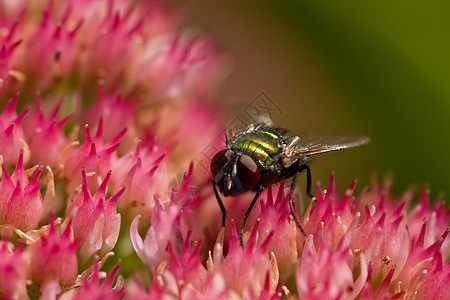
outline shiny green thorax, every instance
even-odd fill
[[[283,134],[286,132],[282,129],[267,127],[263,127],[250,132],[244,133],[236,138],[231,144],[230,149],[249,156],[253,158],[263,169],[270,169],[273,165],[273,158],[281,151],[284,144]]]

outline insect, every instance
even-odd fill
[[[226,210],[218,192],[218,189],[223,196],[235,196],[248,191],[255,191],[256,193],[244,216],[244,220],[240,229],[239,237],[241,245],[243,245],[242,238],[245,224],[257,200],[265,188],[270,185],[292,177],[292,181],[290,186],[288,203],[290,211],[298,228],[306,236],[304,231],[295,212],[292,201],[294,191],[300,172],[306,171],[306,192],[308,196],[313,197],[311,190],[312,181],[311,171],[308,164],[312,156],[319,154],[361,146],[369,142],[369,137],[300,137],[283,128],[276,127],[271,123],[262,123],[256,126],[252,125],[246,129],[226,138],[226,148],[218,152],[211,160],[210,169],[213,177],[212,184],[214,192],[222,213],[222,226],[225,226]]]

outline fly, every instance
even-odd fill
[[[241,246],[243,242],[242,238],[245,224],[257,200],[266,187],[270,185],[292,177],[292,181],[290,186],[288,203],[290,211],[299,230],[306,236],[293,207],[292,199],[299,173],[306,170],[306,192],[308,196],[313,197],[311,192],[312,180],[311,171],[308,164],[312,156],[319,154],[351,148],[367,144],[371,140],[367,137],[300,137],[283,128],[275,127],[270,123],[262,123],[239,132],[226,139],[226,148],[220,151],[212,158],[210,167],[213,177],[212,184],[214,192],[222,213],[222,226],[225,226],[226,210],[217,190],[224,196],[235,196],[248,191],[256,191],[255,195],[245,214],[239,235]]]

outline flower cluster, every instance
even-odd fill
[[[308,236],[305,240],[290,217],[283,186],[279,187],[275,194],[269,187],[260,204],[260,210],[247,229],[245,246],[241,248],[234,223],[227,239],[223,229],[210,244],[206,264],[199,260],[199,245],[204,240],[193,240],[191,233],[185,226],[185,213],[170,203],[167,208],[154,209],[151,225],[144,240],[139,236],[137,225],[140,216],[135,218],[130,233],[135,248],[139,256],[154,274],[153,288],[148,292],[138,289],[132,291],[141,297],[149,297],[156,292],[152,289],[157,286],[158,295],[169,295],[175,298],[198,299],[214,297],[218,299],[241,298],[275,298],[283,296],[290,298],[297,294],[301,299],[352,299],[356,298],[373,299],[389,297],[411,299],[447,299],[449,295],[450,265],[445,263],[450,257],[450,244],[447,239],[450,210],[444,211],[442,202],[429,209],[428,193],[423,193],[419,205],[409,208],[412,192],[408,191],[396,202],[391,200],[388,186],[380,188],[374,183],[371,193],[363,193],[355,199],[352,195],[356,182],[351,185],[342,199],[338,196],[332,175],[328,189],[317,188],[318,196],[310,205],[300,220]],[[292,287],[286,286],[293,277],[296,285]]]
[[[316,195],[299,219],[307,237],[298,230],[290,212],[284,183],[266,188],[249,218],[243,234],[244,246],[240,244],[237,228],[252,197],[251,193],[225,200],[228,211],[226,227],[221,228],[220,210],[211,187],[211,176],[201,153],[216,147],[222,137],[221,110],[211,102],[211,92],[224,72],[222,55],[203,37],[177,27],[179,16],[157,2],[121,0],[68,1],[64,0],[0,0],[0,297],[7,299],[252,299],[355,299],[401,298],[410,299],[449,299],[450,289],[450,240],[447,236],[450,212],[439,199],[432,207],[425,191],[415,205],[410,190],[394,202],[388,185],[379,186],[374,182],[371,188],[354,197],[355,181],[341,199],[332,176],[327,190],[317,186]]]

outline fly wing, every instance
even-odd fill
[[[243,122],[241,118],[237,117],[226,126],[225,134],[228,145],[232,143],[239,137],[250,132],[257,130],[262,127],[274,127],[273,123],[269,117],[265,115],[262,115],[254,118],[259,122],[255,124],[247,124]]]
[[[370,137],[359,137],[337,136],[314,136],[300,137],[292,135],[286,142],[285,153],[286,156],[298,159],[319,154],[324,153],[346,149],[361,146],[366,144],[370,141]]]

